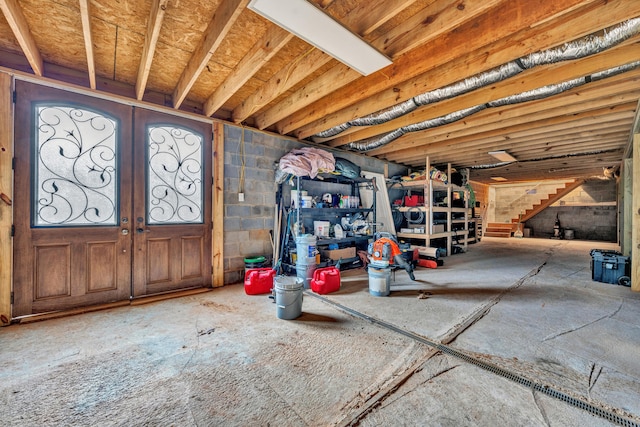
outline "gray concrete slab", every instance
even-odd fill
[[[366,425],[513,425],[556,426],[611,425],[610,421],[523,385],[424,343],[445,343],[462,354],[545,386],[636,423],[640,423],[640,319],[640,295],[625,287],[590,281],[590,248],[614,249],[612,245],[593,242],[486,238],[463,254],[446,257],[443,268],[418,270],[419,290],[403,271],[397,272],[390,297],[375,297],[369,294],[367,274],[361,271],[344,272],[341,291],[324,296],[328,302],[305,294],[302,317],[289,321],[277,318],[274,303],[266,296],[246,296],[242,285],[232,285],[202,294],[131,307],[124,307],[0,329],[0,424],[16,426],[49,425],[281,425],[285,426]],[[380,320],[379,324],[345,312],[332,302]]]

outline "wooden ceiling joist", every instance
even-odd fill
[[[87,61],[87,70],[91,89],[96,89],[96,73],[93,46],[93,41],[91,27],[90,7],[89,0],[79,0],[81,20],[85,48]]]
[[[273,25],[267,31],[265,35],[258,41],[225,80],[207,100],[204,106],[205,115],[211,116],[215,112],[267,62],[295,36],[277,26]]]
[[[272,101],[332,60],[333,58],[321,51],[310,46],[310,49],[291,64],[282,69],[266,83],[234,109],[232,116],[232,120],[237,123],[244,121],[247,117],[260,111]],[[399,13],[415,1],[411,0],[389,0],[373,5],[368,2],[353,10],[346,16],[341,17],[345,26],[350,27],[353,32],[362,36],[366,35]],[[258,127],[264,129],[266,125],[262,127],[261,123],[257,123]]]
[[[446,126],[435,128],[426,135],[408,135],[378,149],[370,151],[370,155],[380,155],[388,152],[411,148],[440,141],[467,137],[471,140],[492,135],[502,135],[505,129],[520,125],[525,126],[530,122],[550,118],[577,114],[609,107],[613,111],[629,108],[628,104],[639,96],[638,83],[640,76],[640,70],[637,70],[625,80],[617,79],[612,87],[611,80],[607,82],[608,88],[603,81],[595,86],[583,87],[556,97],[514,106],[501,107],[494,110],[485,110],[464,120],[458,121]]]
[[[391,121],[375,126],[371,126],[342,138],[338,137],[327,143],[331,146],[339,146],[344,144],[346,139],[350,141],[362,140],[390,132],[402,127],[425,121],[510,96],[575,79],[589,76],[596,72],[603,71],[622,64],[630,58],[640,58],[640,44],[633,44],[623,48],[610,51],[581,60],[559,65],[547,66],[524,72],[507,80],[484,87],[464,95],[458,96],[453,99],[422,107],[410,113]]]
[[[396,129],[423,122],[491,101],[629,63],[640,58],[640,2],[625,0],[557,0],[553,1],[495,0],[468,2],[457,0],[307,0],[392,59],[394,64],[365,77],[308,43],[279,28],[247,7],[249,0],[149,0],[142,2],[115,0],[0,0],[0,68],[24,77],[32,72],[49,82],[95,88],[86,92],[99,98],[109,94],[187,111],[207,118],[211,117],[314,141],[315,145],[347,149],[350,142],[374,140]],[[640,68],[542,99],[486,109],[449,124],[407,133],[388,144],[362,154],[420,167],[428,153],[434,161],[466,167],[493,162],[486,152],[503,148],[522,161],[500,170],[511,180],[532,178],[538,161],[546,178],[596,172],[618,156],[618,162],[630,152],[630,134],[638,108]],[[620,36],[621,43],[585,58],[535,67],[510,78],[415,109],[399,118],[373,126],[351,128],[328,138],[316,138],[317,133],[395,106],[416,96],[460,82],[520,58],[603,33]],[[474,171],[474,181],[488,183],[490,172]]]
[[[9,25],[32,69],[35,74],[39,76],[43,76],[43,60],[31,33],[29,27],[22,11],[16,0],[0,0],[0,7]]]
[[[223,0],[220,6],[216,11],[213,18],[209,24],[200,44],[194,52],[188,64],[184,70],[173,93],[173,104],[174,108],[179,108],[190,90],[195,83],[200,74],[220,45],[250,0]]]
[[[443,62],[429,61],[429,67],[412,77],[398,82],[390,76],[388,83],[383,82],[378,86],[372,82],[358,86],[352,85],[352,91],[343,91],[338,96],[328,97],[315,103],[307,110],[314,114],[298,120],[292,127],[296,136],[303,139],[322,131],[356,118],[367,115],[404,101],[422,93],[460,81],[469,76],[478,74],[513,60],[513,43],[520,43],[526,46],[528,53],[544,50],[562,43],[569,37],[574,40],[590,33],[590,23],[597,21],[603,28],[607,28],[629,17],[640,15],[640,3],[632,6],[625,1],[623,5],[619,2],[609,2],[605,7],[610,9],[610,14],[602,16],[602,10],[586,6],[572,12],[570,17],[561,22],[547,21],[544,26],[554,26],[547,31],[529,27],[515,33],[499,30],[504,27],[498,22],[485,23],[486,26],[497,25],[499,29],[484,28],[494,41],[488,44],[482,44],[483,38],[467,40],[462,37],[458,40],[445,40],[431,51],[425,47],[421,54],[426,58],[439,58],[443,56],[436,53],[438,49],[443,50],[456,49],[463,53],[447,55]],[[589,2],[573,2],[589,6]],[[629,6],[634,8],[627,13],[625,9]],[[545,20],[541,13],[537,18]],[[453,45],[454,41],[461,46]],[[414,58],[413,62],[421,62]]]
[[[145,42],[143,48],[135,86],[136,98],[142,101],[155,52],[167,5],[169,0],[153,0],[151,9],[148,20],[147,30],[145,36]]]

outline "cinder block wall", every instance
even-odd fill
[[[617,220],[616,181],[595,178],[587,181],[581,186],[571,192],[555,203],[526,222],[524,228],[529,228],[533,237],[548,238],[554,236],[554,227],[557,215],[560,221],[561,227],[573,230],[575,239],[613,242],[617,242]],[[521,212],[527,209],[561,185],[554,183],[511,185],[499,185],[493,186],[495,190],[495,200],[496,222],[509,222]]]
[[[617,228],[616,183],[612,180],[603,180],[595,179],[588,181],[539,214],[527,221],[525,226],[531,229],[535,237],[549,238],[553,236],[556,217],[559,219],[561,227],[573,230],[575,239],[614,242],[618,242]]]
[[[495,185],[495,195],[496,199],[495,208],[495,222],[511,223],[511,218],[517,218],[519,214],[523,214],[528,209],[542,200],[547,198],[549,194],[554,193],[568,181],[547,181],[543,182],[522,184],[502,185]]]
[[[244,258],[264,255],[270,260],[272,253],[270,233],[273,229],[274,221],[277,185],[275,181],[275,171],[280,158],[293,149],[305,146],[302,142],[270,134],[245,129],[243,139],[243,128],[225,124],[224,217],[224,256],[225,284],[238,283],[244,279]],[[319,147],[354,162],[364,170],[383,173],[385,162],[353,153],[336,151],[329,148]],[[405,173],[406,168],[395,164],[388,165],[390,175]],[[244,158],[244,202],[240,202],[238,197]],[[244,156],[242,156],[242,142],[244,138]]]

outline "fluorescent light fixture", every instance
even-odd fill
[[[507,181],[507,179],[503,177],[496,176],[494,177],[489,177],[493,180],[501,182],[506,181]]]
[[[366,76],[391,64],[391,60],[371,46],[357,35],[348,30],[314,5],[305,0],[251,0],[248,6],[249,9],[278,25],[362,74]]]
[[[488,154],[503,162],[515,162],[518,160],[504,150],[499,150],[501,151],[494,151],[488,152]]]

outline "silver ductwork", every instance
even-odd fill
[[[547,86],[515,95],[502,98],[494,101],[451,113],[443,116],[418,123],[405,126],[383,135],[347,144],[348,148],[354,150],[363,152],[373,150],[381,147],[408,133],[429,129],[451,123],[462,119],[485,109],[510,105],[536,100],[542,99],[559,94],[579,86],[595,81],[620,74],[640,67],[640,61],[636,61],[631,63],[600,72],[584,77],[552,85]]]
[[[542,161],[562,159],[567,158],[582,157],[606,154],[615,153],[619,151],[618,149],[611,149],[607,150],[603,150],[581,153],[574,153],[550,156],[530,159],[518,162],[523,163],[538,162]],[[469,166],[469,169],[476,170],[482,170],[498,168],[504,166],[511,164],[511,162],[501,162],[490,164]]]
[[[420,107],[455,97],[504,80],[514,76],[527,69],[542,65],[577,59],[599,53],[616,45],[639,33],[640,33],[640,18],[636,18],[613,27],[600,36],[588,36],[576,41],[567,43],[559,47],[537,52],[447,86],[418,95],[406,101],[375,113],[347,122],[316,134],[313,138],[328,138],[338,135],[353,126],[369,126],[382,124],[407,114]]]

